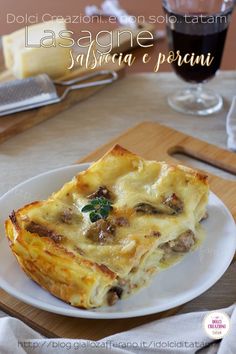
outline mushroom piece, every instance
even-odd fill
[[[123,291],[123,289],[122,288],[117,286],[118,287],[114,287],[109,290],[107,294],[107,301],[109,306],[111,306],[115,304],[119,299],[121,299]]]
[[[110,222],[110,221],[102,219],[100,219],[91,225],[91,226],[88,230],[86,236],[88,238],[92,241],[102,243],[100,244],[107,243],[113,241],[115,234],[116,229],[115,225]]]
[[[175,215],[182,213],[184,208],[184,204],[182,200],[174,193],[173,194],[169,196],[163,201],[163,205],[164,205],[171,209],[172,210],[172,214],[176,214]]]
[[[163,212],[162,210],[158,210],[157,207],[154,206],[148,203],[141,203],[137,204],[134,208],[137,213],[141,213],[150,215],[157,214],[163,214]]]
[[[145,202],[137,204],[134,208],[136,212],[150,215],[158,214],[167,215],[177,215],[183,212],[184,206],[184,204],[181,199],[176,196],[176,194],[172,194],[172,195],[163,200],[163,202],[157,206],[155,206]]]

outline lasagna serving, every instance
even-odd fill
[[[16,211],[13,211],[6,222],[6,232],[10,246],[21,267],[29,277],[53,295],[72,305],[86,309],[115,304],[118,300],[127,297],[148,284],[153,275],[175,263],[199,245],[202,236],[201,221],[205,218],[209,191],[207,176],[191,169],[180,165],[170,165],[164,162],[147,161],[117,145],[85,171],[80,173],[47,200],[34,202]]]

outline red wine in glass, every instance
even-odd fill
[[[224,49],[226,36],[227,34],[227,29],[216,33],[203,35],[185,34],[169,29],[168,34],[171,43],[170,47],[175,53],[179,50],[182,56],[183,56],[189,53],[193,53],[196,55],[204,55],[206,58],[209,52],[213,60],[211,66],[203,66],[199,64],[192,66],[189,64],[184,64],[180,67],[175,60],[173,64],[174,69],[177,74],[184,80],[188,82],[197,83],[201,83],[214,77],[216,73],[220,67]]]
[[[186,63],[180,66],[176,60],[172,65],[177,75],[185,81],[194,84],[189,88],[176,93],[168,99],[170,106],[179,111],[186,113],[202,115],[207,115],[217,111],[222,107],[223,101],[220,95],[214,93],[207,89],[203,88],[201,84],[214,77],[220,67],[223,55],[226,37],[233,8],[233,2],[228,1],[226,6],[223,1],[214,1],[210,0],[203,2],[199,0],[167,1],[163,1],[164,9],[168,19],[167,30],[170,51],[179,52],[182,57],[193,52],[195,56],[203,56],[206,58],[210,54],[212,60],[209,66],[200,63],[193,65]],[[214,8],[216,12],[211,13],[209,4],[216,5]],[[200,11],[196,11],[198,2],[203,7]],[[207,4],[205,9],[203,3]],[[221,3],[221,7],[217,8]]]

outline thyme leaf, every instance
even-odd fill
[[[89,213],[90,221],[93,223],[101,219],[106,219],[109,215],[113,208],[110,201],[103,197],[98,197],[93,199],[88,203],[90,204],[85,205],[81,210],[82,213]]]

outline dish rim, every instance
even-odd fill
[[[21,291],[17,290],[12,286],[0,275],[0,287],[10,295],[27,304],[39,309],[64,316],[77,318],[98,319],[116,319],[140,317],[162,312],[182,305],[190,301],[199,296],[206,291],[218,281],[224,274],[230,265],[234,257],[236,248],[236,238],[235,236],[234,245],[230,253],[228,253],[227,261],[215,272],[213,277],[212,277],[202,285],[189,291],[178,300],[170,302],[170,304],[165,304],[150,307],[145,310],[145,308],[123,312],[102,312],[94,310],[90,310],[82,309],[71,306],[71,309],[61,308],[56,305],[47,304],[44,300],[40,301],[26,294],[22,295]],[[44,176],[56,173],[62,171],[78,168],[82,169],[78,173],[88,168],[92,163],[79,163],[57,168],[41,173],[26,180],[18,184],[5,193],[0,198],[0,202],[17,189],[34,180],[39,179]],[[236,227],[234,219],[230,211],[221,199],[214,193],[210,190],[210,194],[223,206],[229,220],[234,228],[236,234]],[[3,242],[4,237],[0,235],[0,242]],[[51,295],[47,290],[42,289]],[[55,297],[57,300],[64,301]],[[41,286],[35,283],[36,286]],[[31,282],[32,279],[28,278]]]

